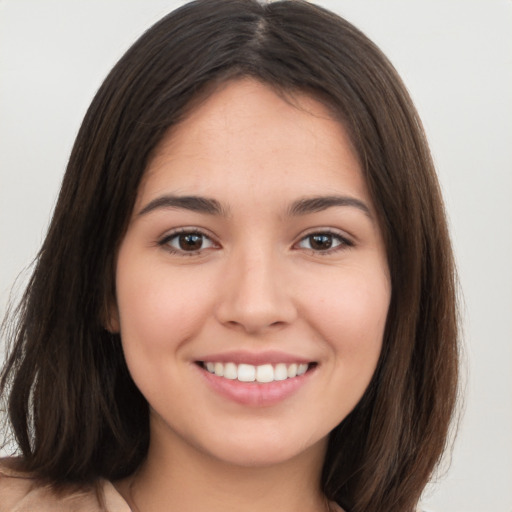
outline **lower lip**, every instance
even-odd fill
[[[202,367],[197,367],[208,384],[213,390],[226,398],[243,405],[261,407],[275,405],[283,401],[295,393],[308,382],[314,372],[315,368],[310,368],[304,375],[286,379],[282,381],[276,381],[268,383],[248,382],[243,382],[236,380],[232,380],[212,374]]]

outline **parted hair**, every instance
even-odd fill
[[[200,98],[228,80],[251,76],[285,95],[304,91],[327,105],[348,130],[377,213],[386,246],[392,291],[380,360],[371,383],[355,409],[331,432],[321,481],[325,495],[350,512],[412,512],[446,447],[457,396],[458,348],[455,271],[442,198],[421,122],[402,82],[389,61],[369,39],[346,20],[322,8],[300,0],[261,3],[255,0],[197,0],[172,12],[144,33],[116,64],[93,99],[74,144],[49,230],[35,263],[34,272],[17,309],[5,322],[3,332],[10,350],[0,380],[2,397],[24,469],[57,485],[68,483],[90,483],[101,477],[113,480],[133,474],[147,454],[149,439],[148,405],[130,377],[118,336],[104,327],[115,293],[116,253],[126,230],[141,179],[157,144],[171,127],[183,120]]]

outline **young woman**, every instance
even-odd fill
[[[445,446],[456,395],[457,371],[457,335],[453,261],[439,188],[419,118],[398,76],[381,52],[353,26],[326,10],[302,1],[200,0],[184,6],[158,22],[131,47],[107,77],[87,113],[71,155],[54,216],[33,275],[11,329],[11,350],[0,381],[20,457],[3,461],[0,471],[0,510],[214,511],[413,511]]]

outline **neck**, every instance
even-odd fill
[[[185,443],[175,442],[169,444],[155,441],[160,436],[152,436],[147,459],[135,475],[119,484],[119,489],[135,512],[162,512],[170,510],[187,510],[215,512],[261,512],[271,510],[283,512],[325,512],[329,507],[320,489],[320,478],[325,450],[325,442],[320,446],[313,446],[293,459],[266,466],[242,466],[219,460]]]

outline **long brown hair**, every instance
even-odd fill
[[[243,76],[253,77],[281,92],[305,91],[328,105],[348,129],[357,152],[381,224],[392,282],[392,293],[381,357],[371,384],[355,409],[331,434],[322,477],[324,494],[351,512],[412,511],[444,449],[456,399],[458,358],[455,273],[442,199],[421,123],[398,74],[377,47],[350,23],[328,11],[301,0],[283,1],[261,4],[255,0],[199,0],[177,9],[148,30],[124,55],[105,80],[89,108],[73,148],[49,231],[39,254],[35,270],[15,316],[8,325],[10,352],[0,380],[0,389],[7,404],[11,426],[23,457],[23,468],[58,484],[91,482],[100,477],[115,480],[133,473],[146,456],[149,440],[148,405],[129,376],[118,335],[106,331],[103,321],[114,294],[116,253],[131,214],[137,190],[153,149],[170,127],[184,118],[198,96],[219,82]]]

